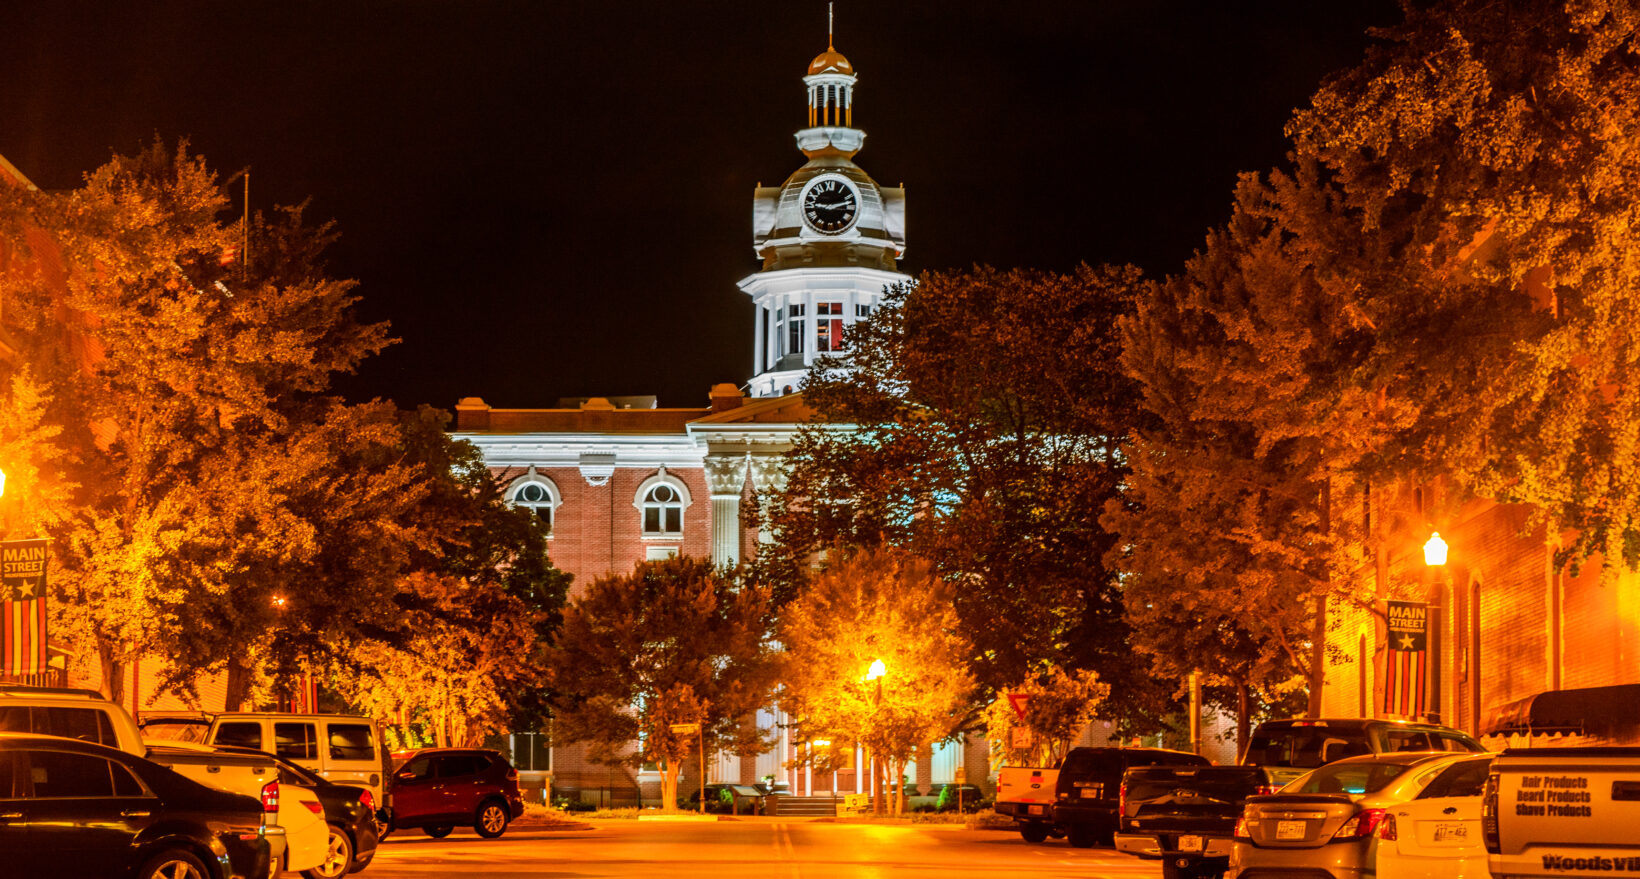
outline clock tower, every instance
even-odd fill
[[[754,370],[749,386],[751,397],[779,396],[797,391],[808,368],[816,360],[842,352],[844,328],[868,316],[880,303],[886,286],[912,280],[896,264],[905,251],[905,201],[903,188],[881,187],[851,159],[863,146],[864,132],[853,127],[852,102],[857,77],[851,63],[831,46],[812,61],[803,80],[808,93],[807,126],[795,134],[796,145],[809,160],[778,187],[756,187],[753,208],[753,248],[762,262],[761,269],[738,284],[756,305]]]

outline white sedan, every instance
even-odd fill
[[[1490,879],[1480,822],[1482,795],[1494,754],[1482,754],[1450,764],[1413,800],[1391,807],[1377,829],[1376,873],[1379,879]]]

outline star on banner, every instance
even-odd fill
[[[1411,635],[1404,635],[1400,637],[1400,645],[1398,649],[1405,651],[1409,651],[1413,649],[1414,639]]]

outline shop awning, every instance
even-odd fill
[[[1577,734],[1613,739],[1640,735],[1640,683],[1613,686],[1547,691],[1493,707],[1482,727],[1482,735],[1535,734]]]

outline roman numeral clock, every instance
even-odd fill
[[[859,197],[853,186],[844,177],[827,175],[812,180],[803,192],[801,199],[804,219],[811,228],[824,234],[837,234],[851,227],[858,215]]]

